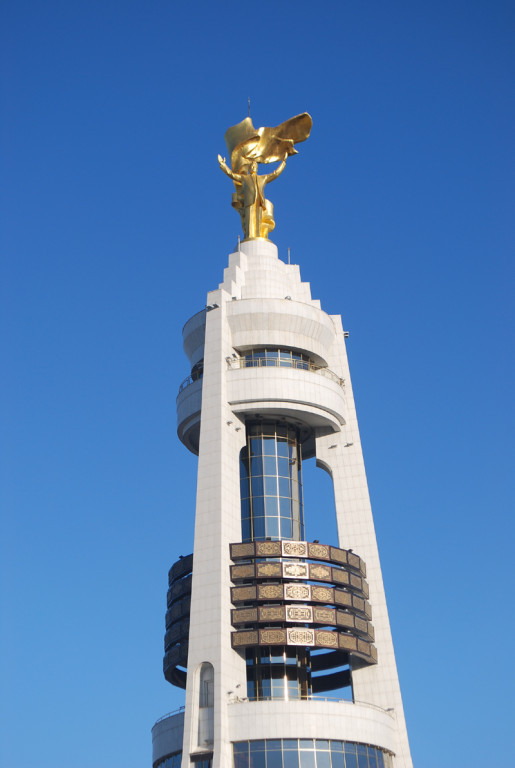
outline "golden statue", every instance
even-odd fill
[[[236,190],[232,197],[232,205],[241,215],[244,238],[268,238],[269,232],[275,228],[272,203],[265,198],[264,189],[266,184],[277,178],[285,168],[287,157],[297,153],[293,145],[309,138],[313,120],[307,112],[288,120],[276,127],[262,127],[255,130],[250,117],[226,130],[225,139],[231,159],[231,169],[219,154],[218,159],[221,168],[234,182]],[[272,173],[260,176],[257,172],[259,163],[266,164],[280,161],[280,165]]]

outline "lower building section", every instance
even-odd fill
[[[234,768],[392,768],[392,756],[386,751],[371,745],[337,740],[307,739],[268,739],[266,740],[240,741],[233,744]]]

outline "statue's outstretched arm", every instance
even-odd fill
[[[286,152],[284,158],[282,162],[275,171],[265,177],[264,182],[265,184],[270,182],[277,178],[283,171],[286,165],[288,155]]]
[[[241,174],[237,174],[230,169],[227,165],[225,159],[218,155],[218,160],[220,167],[224,173],[230,177],[234,181],[239,184],[241,184],[243,178]]]

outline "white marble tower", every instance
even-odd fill
[[[178,437],[198,458],[194,555],[179,559],[171,569],[166,622],[164,673],[170,682],[186,689],[185,709],[159,720],[153,728],[153,768],[352,768],[408,768],[412,766],[367,485],[341,319],[325,313],[300,277],[299,267],[279,260],[276,246],[265,238],[246,239],[230,257],[220,288],[208,294],[206,309],[193,316],[184,327],[184,346],[192,371],[177,397]],[[313,456],[333,480],[338,536],[338,542],[305,542],[304,516],[315,522],[324,509],[302,509],[302,461]]]

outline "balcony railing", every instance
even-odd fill
[[[226,359],[229,370],[233,369],[263,367],[270,367],[293,368],[306,371],[314,372],[332,380],[344,388],[344,380],[335,373],[326,367],[317,365],[309,361],[291,358],[271,357],[255,357],[251,358],[241,357],[230,357]]]

